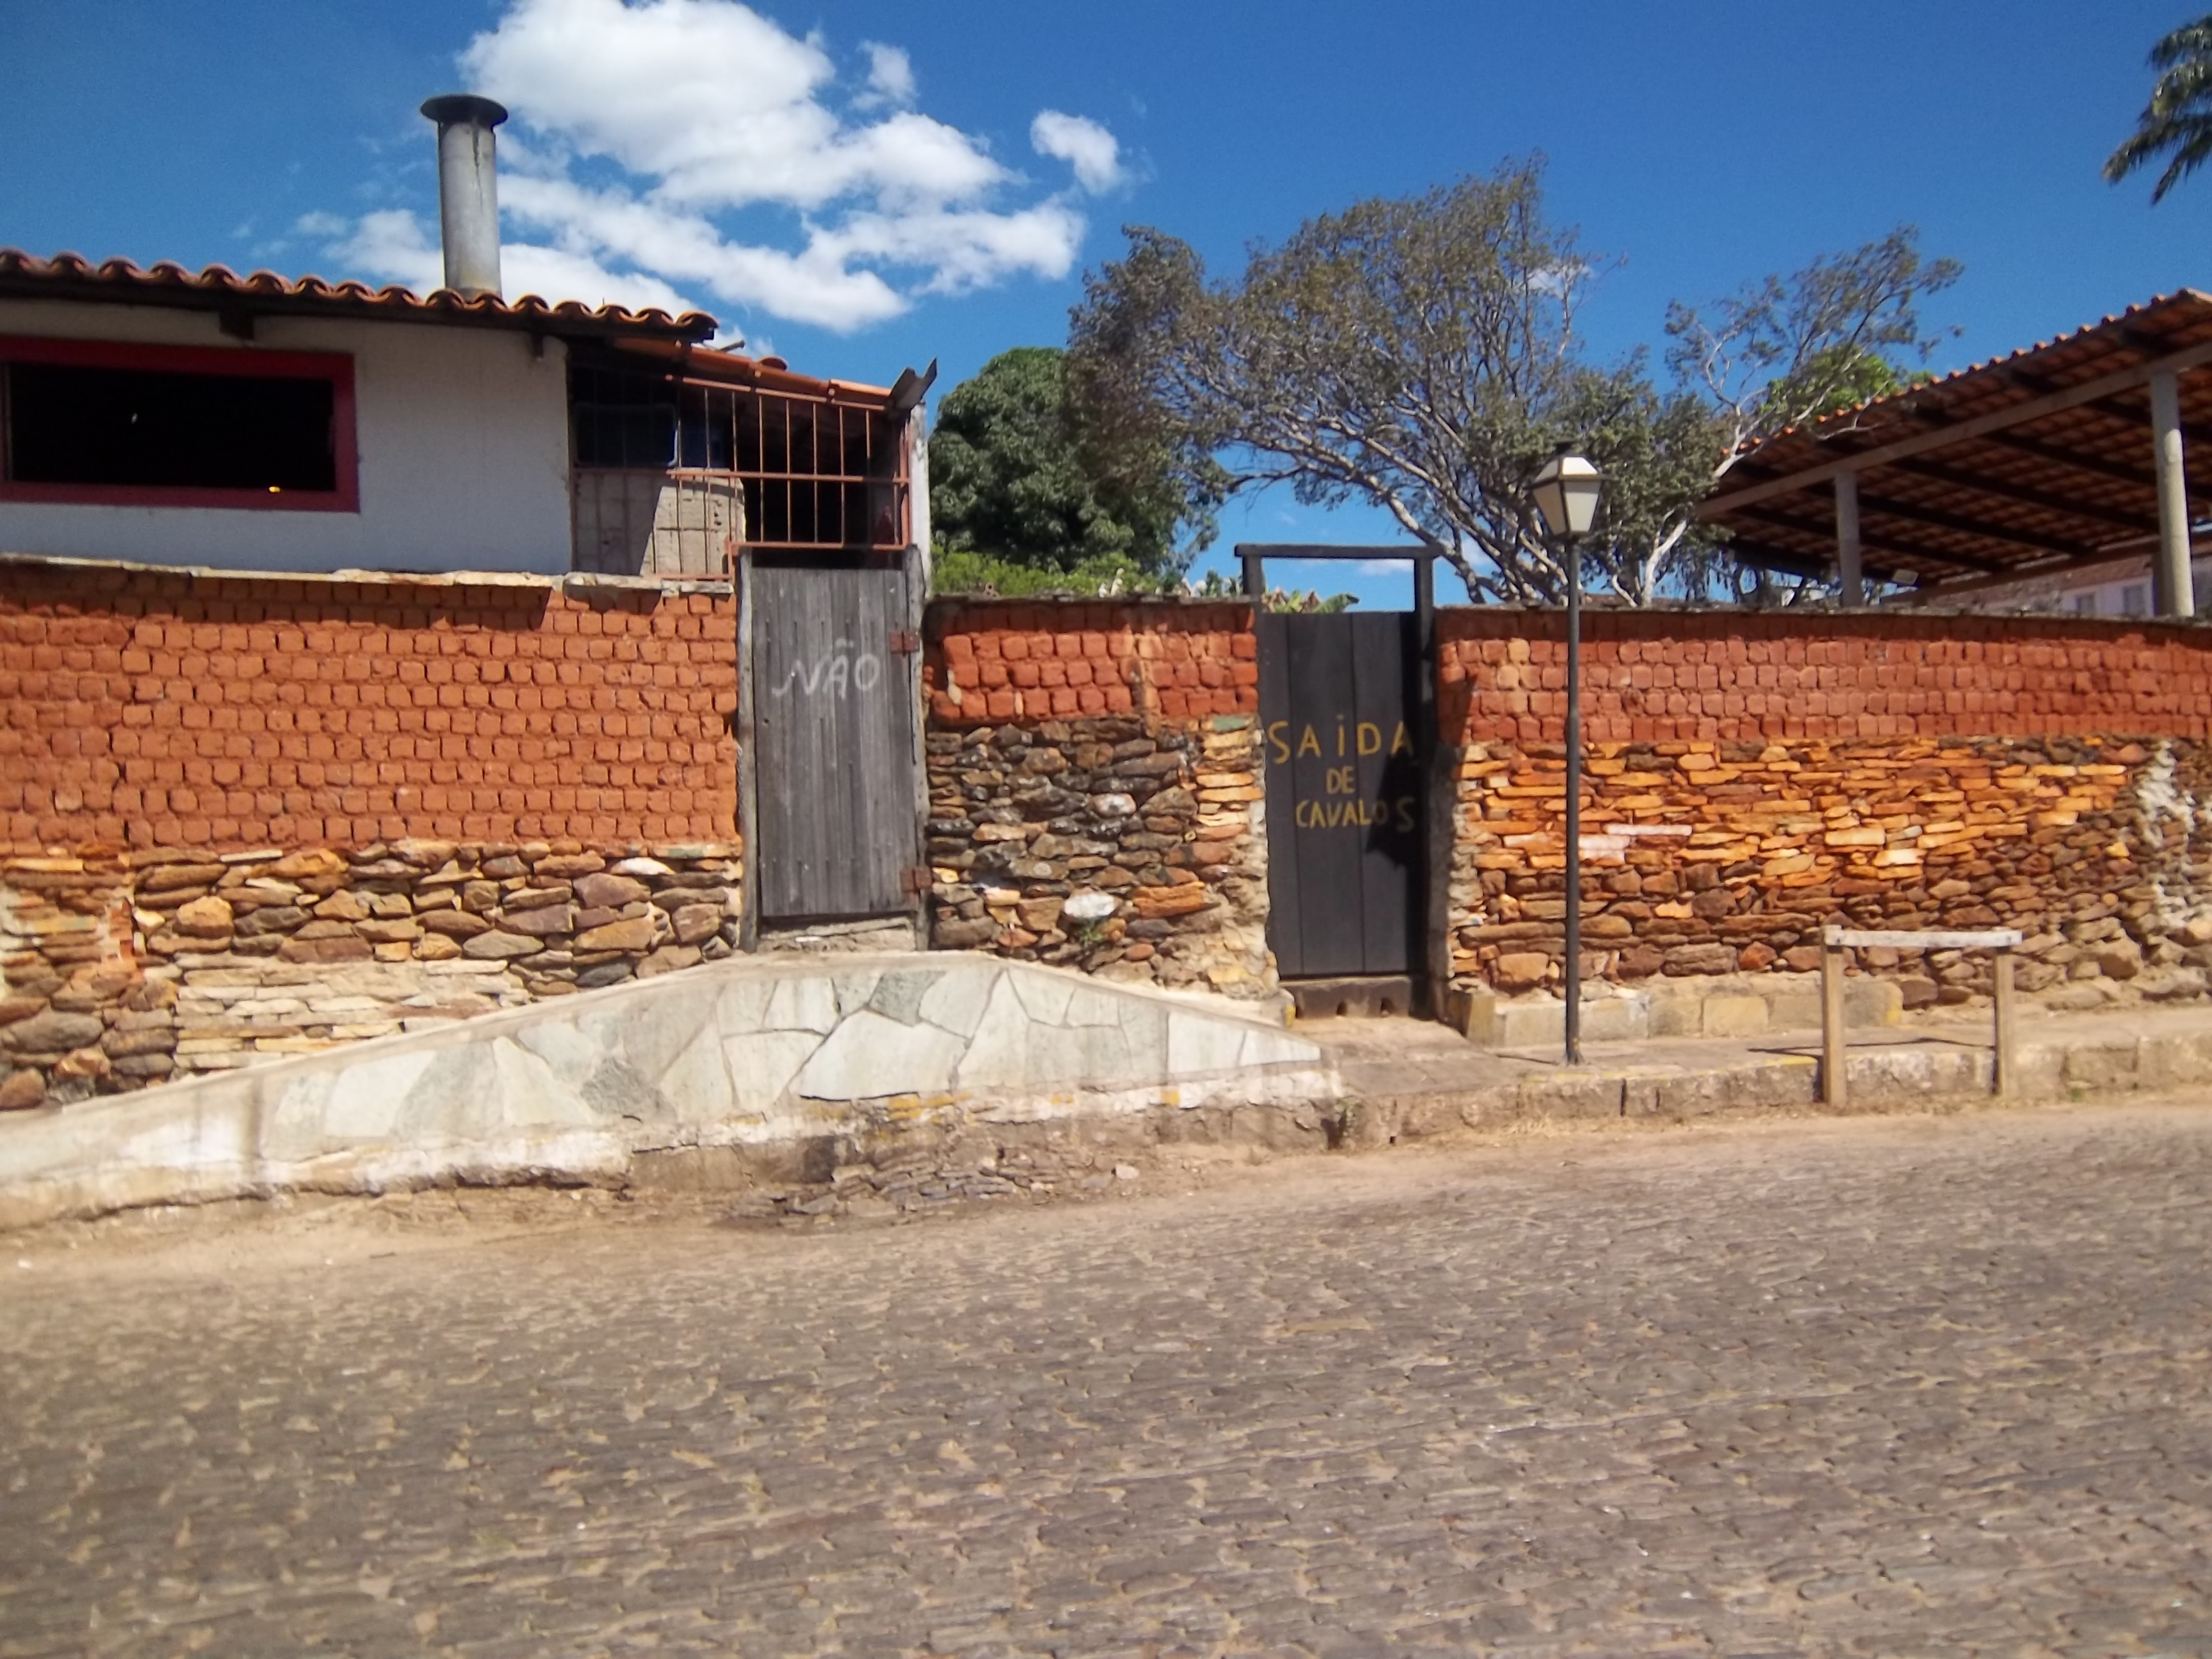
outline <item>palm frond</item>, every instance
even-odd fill
[[[2151,193],[2153,205],[2212,155],[2212,13],[2170,33],[2155,45],[2148,56],[2151,67],[2162,71],[2135,131],[2106,160],[2101,171],[2107,181],[2117,184],[2136,171],[2164,158],[2166,163]]]
[[[2177,184],[2194,172],[2212,153],[2212,124],[2203,124],[2176,149],[2174,157],[2153,189],[2151,201],[2154,205]]]

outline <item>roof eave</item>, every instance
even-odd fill
[[[719,324],[707,314],[598,317],[573,304],[550,305],[532,295],[513,302],[471,301],[444,289],[403,301],[342,293],[306,294],[258,290],[246,283],[226,288],[184,282],[139,281],[125,283],[96,276],[73,277],[0,271],[0,298],[178,309],[249,318],[285,316],[494,329],[544,337],[661,341],[684,345],[711,339]]]

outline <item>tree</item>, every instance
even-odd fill
[[[1926,380],[1925,369],[1899,362],[1900,356],[1925,360],[1941,337],[1923,335],[1917,311],[1918,299],[1951,286],[1962,272],[1955,260],[1923,260],[1913,227],[1902,228],[1848,254],[1821,256],[1787,279],[1772,275],[1702,312],[1678,303],[1668,308],[1668,366],[1678,384],[1692,388],[1714,415],[1723,441],[1701,495],[1729,472],[1748,447],[1774,433],[1841,413]],[[1686,512],[1659,526],[1649,544],[1653,556],[1665,556],[1670,535],[1684,548],[1682,577],[1706,581],[1720,573],[1719,548],[1695,539]]]
[[[2212,14],[2172,31],[2157,43],[2148,55],[2148,66],[2160,73],[2134,133],[2103,164],[2104,178],[2115,184],[2164,156],[2170,159],[2151,192],[2154,205],[2212,155]]]
[[[1286,481],[1305,503],[1371,502],[1444,554],[1477,599],[1540,604],[1564,598],[1565,568],[1528,496],[1525,480],[1562,443],[1583,448],[1608,477],[1603,524],[1584,552],[1587,580],[1636,604],[1702,584],[1715,549],[1695,532],[1692,508],[1745,443],[1829,406],[1869,358],[1921,348],[1914,300],[1956,276],[1949,262],[1922,263],[1910,231],[1762,284],[1704,313],[1678,306],[1668,316],[1670,386],[1655,385],[1641,353],[1609,366],[1589,362],[1576,329],[1577,308],[1597,270],[1572,233],[1544,222],[1538,165],[1522,161],[1407,200],[1373,199],[1309,222],[1278,248],[1255,248],[1238,281],[1212,283],[1194,251],[1161,231],[1133,227],[1127,257],[1091,275],[1072,321],[1068,376],[1084,419],[1183,471],[1229,460],[1227,487]]]
[[[1140,587],[1174,579],[1212,536],[1210,505],[1205,495],[1168,471],[1084,432],[1069,406],[1065,353],[1055,347],[1021,347],[1002,353],[945,398],[930,447],[932,524],[943,586],[975,586],[986,581],[1003,591],[1038,591],[1053,586]]]

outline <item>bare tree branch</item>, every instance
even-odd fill
[[[1570,443],[1596,459],[1607,478],[1604,517],[1583,557],[1589,585],[1641,605],[1674,591],[1709,592],[1734,562],[1694,518],[1696,506],[1750,441],[1903,384],[1893,359],[1927,352],[1915,301],[1956,278],[1950,261],[1923,262],[1909,228],[1849,254],[1820,258],[1787,280],[1772,276],[1704,312],[1676,305],[1667,317],[1668,390],[1653,385],[1641,353],[1610,367],[1588,361],[1576,330],[1577,309],[1598,269],[1569,231],[1543,220],[1538,165],[1526,161],[1407,200],[1373,199],[1310,221],[1279,247],[1256,249],[1235,282],[1212,283],[1189,246],[1154,229],[1132,228],[1127,258],[1091,275],[1071,322],[1070,378],[1095,427],[1211,467],[1225,488],[1287,481],[1308,505],[1365,501],[1441,551],[1476,599],[1555,604],[1565,597],[1565,570],[1528,496],[1525,482],[1547,455]]]

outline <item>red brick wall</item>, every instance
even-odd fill
[[[1244,604],[1131,603],[1036,603],[965,601],[933,605],[928,614],[925,679],[931,721],[942,727],[965,727],[1013,720],[1134,714],[1181,720],[1256,713],[1258,675],[1250,607]]]
[[[408,836],[477,841],[727,842],[735,836],[736,604],[730,596],[435,581],[352,583],[174,574],[13,561],[0,563],[0,848],[17,854],[59,848],[186,846],[210,850],[359,845]]]
[[[1583,650],[1585,734],[1589,743],[2118,734],[2203,738],[2212,726],[2212,633],[2189,625],[2157,626],[2056,617],[1838,617],[1831,614],[1652,612],[1588,615]],[[1565,705],[1564,624],[1559,612],[1462,610],[1439,615],[1439,668],[1443,728],[1448,741],[1561,742]]]

